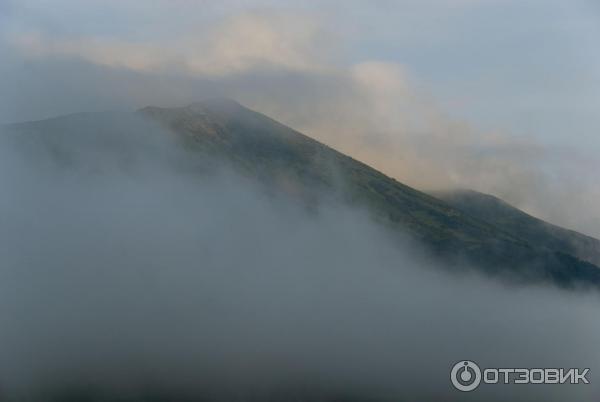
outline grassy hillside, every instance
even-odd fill
[[[600,286],[600,271],[594,264],[580,260],[582,255],[565,241],[557,227],[553,237],[536,228],[535,224],[522,225],[514,220],[489,219],[497,213],[485,204],[477,210],[454,203],[455,199],[442,200],[409,187],[354,159],[343,154],[261,114],[248,109],[231,100],[219,99],[177,108],[146,107],[134,115],[123,113],[79,114],[41,121],[13,125],[7,128],[18,145],[27,152],[48,154],[65,166],[91,167],[99,149],[107,150],[114,155],[114,163],[127,167],[141,157],[165,157],[146,141],[138,141],[140,136],[151,137],[154,142],[165,130],[157,130],[155,122],[175,137],[188,152],[189,159],[198,161],[225,160],[246,176],[258,181],[270,189],[286,193],[310,206],[331,198],[367,208],[375,219],[395,233],[408,233],[420,240],[449,266],[464,266],[466,262],[493,274],[515,274],[528,280],[550,280],[565,287],[579,281]]]
[[[512,233],[533,245],[546,248],[555,251],[559,251],[571,254],[596,265],[600,265],[600,241],[594,238],[549,223],[528,214],[516,208],[496,197],[470,190],[457,190],[433,193],[433,195],[465,213],[475,217],[507,232]]]
[[[153,119],[177,134],[188,148],[229,158],[242,170],[291,192],[309,199],[317,191],[325,190],[349,202],[368,207],[378,221],[396,230],[407,231],[427,244],[429,249],[445,259],[446,263],[459,264],[466,260],[492,273],[516,272],[528,279],[548,279],[563,285],[580,280],[600,284],[600,271],[593,264],[579,260],[571,247],[548,247],[541,241],[534,241],[517,227],[497,224],[441,200],[402,184],[374,169],[265,116],[229,100],[218,100],[190,105],[186,107],[169,109],[153,107],[142,109],[140,113]]]

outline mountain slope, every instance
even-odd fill
[[[453,239],[478,244],[485,238],[515,243],[524,243],[508,234],[496,230],[490,225],[473,218],[449,206],[440,200],[402,184],[367,166],[265,116],[245,108],[231,101],[220,100],[191,105],[183,108],[165,109],[151,107],[142,109],[141,113],[159,122],[180,136],[188,148],[230,158],[240,167],[265,180],[294,187],[299,192],[305,194],[324,190],[339,189],[347,201],[366,203],[391,223],[400,225],[421,238],[440,243]]]
[[[579,282],[600,285],[600,270],[594,265],[576,258],[572,249],[560,247],[548,248],[521,234],[517,228],[495,223],[400,183],[376,170],[263,115],[246,108],[231,100],[219,99],[177,108],[146,107],[133,116],[125,114],[80,114],[42,121],[12,125],[8,129],[19,143],[25,144],[28,152],[32,150],[51,149],[52,156],[72,164],[89,165],[88,160],[95,153],[84,148],[106,148],[118,155],[117,163],[126,165],[141,154],[151,153],[153,148],[135,149],[136,138],[157,131],[148,121],[156,123],[177,139],[195,160],[227,160],[241,173],[264,184],[269,188],[285,192],[313,206],[325,198],[332,198],[367,208],[378,221],[395,233],[408,233],[420,240],[449,266],[463,266],[465,261],[493,274],[511,273],[528,280],[550,280],[564,287]],[[125,146],[119,146],[119,141],[124,141]]]
[[[534,245],[571,254],[596,265],[600,265],[600,241],[589,236],[551,224],[528,214],[518,209],[496,197],[470,190],[457,190],[432,193],[433,195],[465,213],[475,217],[507,232],[515,234],[520,238]]]
[[[152,107],[142,109],[140,113],[153,119],[178,134],[188,147],[233,159],[239,166],[257,176],[272,182],[283,182],[303,195],[319,189],[339,189],[345,201],[367,206],[381,222],[395,229],[407,231],[427,244],[429,248],[448,262],[459,263],[465,259],[493,273],[512,271],[529,278],[545,278],[565,285],[577,280],[600,283],[600,272],[595,265],[578,260],[570,249],[557,247],[550,249],[537,243],[531,243],[514,228],[502,227],[456,208],[443,201],[409,187],[280,123],[229,100],[218,100],[194,104],[186,107],[168,109]]]

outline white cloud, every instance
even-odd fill
[[[234,16],[208,29],[198,29],[187,32],[182,36],[159,41],[134,40],[102,36],[85,36],[65,37],[34,32],[13,34],[9,39],[11,44],[28,56],[41,58],[54,56],[76,58],[100,65],[146,72],[165,72],[171,70],[196,75],[220,75],[238,73],[258,68],[277,68],[294,71],[310,71],[320,69],[317,41],[320,33],[318,24],[308,16],[254,12]]]

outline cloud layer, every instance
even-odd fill
[[[411,240],[393,241],[360,210],[328,202],[310,212],[280,196],[269,195],[225,167],[210,175],[189,174],[177,164],[187,157],[163,139],[169,137],[133,119],[125,137],[117,135],[113,140],[126,141],[121,147],[86,134],[63,145],[77,157],[70,164],[56,163],[55,154],[44,152],[45,147],[16,151],[4,143],[0,160],[0,242],[4,261],[0,270],[0,389],[4,398],[20,395],[42,401],[70,387],[84,396],[88,392],[130,398],[158,391],[179,394],[205,393],[224,400],[253,396],[258,400],[289,394],[309,400],[335,396],[356,396],[386,400],[412,399],[477,400],[585,400],[598,393],[596,373],[600,372],[600,358],[595,347],[600,328],[593,318],[600,302],[597,295],[533,287],[506,287],[471,274],[452,276],[428,259]],[[592,384],[577,386],[486,386],[466,396],[450,389],[449,370],[460,359],[474,359],[484,367],[590,367]],[[110,129],[110,115],[103,116]]]

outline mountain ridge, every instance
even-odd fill
[[[494,275],[515,275],[534,281],[549,280],[562,286],[569,286],[579,282],[600,286],[600,269],[594,264],[581,260],[568,249],[552,250],[523,238],[514,227],[496,224],[451,203],[403,184],[375,169],[270,118],[229,99],[218,98],[175,108],[145,107],[133,113],[166,128],[193,157],[206,156],[230,161],[239,171],[275,188],[290,189],[310,202],[317,201],[321,193],[328,193],[350,204],[366,207],[378,221],[393,231],[409,233],[426,244],[429,250],[453,267],[467,262],[477,266]],[[103,115],[87,115],[84,123],[73,122],[78,119],[72,115],[53,120],[52,124],[44,121],[11,125],[11,131],[26,132],[34,136],[64,136],[60,126],[79,125],[81,131],[98,131],[97,135],[103,135],[99,126],[107,125],[106,130],[115,130],[102,121]]]
[[[515,207],[498,197],[468,189],[457,189],[455,190],[437,191],[431,192],[432,195],[446,202],[450,205],[482,220],[509,231],[519,230],[519,236],[532,243],[543,243],[548,247],[555,249],[563,249],[583,260],[600,266],[600,240],[586,234],[581,233],[571,229],[561,227],[529,214]]]

